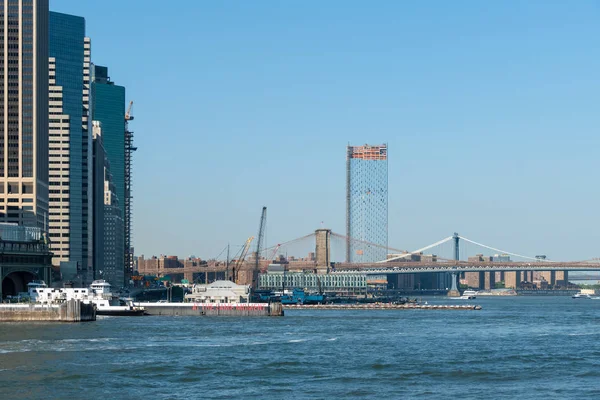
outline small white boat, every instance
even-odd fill
[[[135,306],[132,301],[126,302],[125,305],[111,305],[109,300],[103,299],[95,299],[92,301],[94,305],[95,303],[97,315],[114,316],[140,316],[145,314],[144,308]]]
[[[475,299],[476,297],[477,292],[473,290],[465,290],[461,296],[454,299],[458,299],[467,300]]]
[[[580,292],[572,296],[573,299],[592,299],[592,297],[588,294],[584,294]]]

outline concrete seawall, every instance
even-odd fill
[[[52,304],[48,305],[36,304],[4,304],[0,305],[0,322],[32,322],[36,321],[53,322],[73,322],[96,321],[96,312],[93,304],[84,304],[77,300],[70,300],[62,304]]]
[[[285,305],[284,309],[308,309],[331,310],[480,310],[483,308],[478,305],[438,305],[416,304],[397,304],[399,305],[391,304],[325,304],[323,305]]]
[[[240,316],[249,317],[272,316],[284,316],[283,308],[280,303],[273,303],[269,304],[263,303],[235,303],[231,304],[205,303],[135,303],[135,306],[143,307],[147,315],[178,316]]]

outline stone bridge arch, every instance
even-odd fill
[[[21,292],[27,292],[27,284],[34,280],[44,279],[39,274],[39,270],[36,268],[21,268],[17,269],[9,268],[5,268],[7,269],[0,274],[1,282],[0,296],[3,300],[8,296],[14,296]]]

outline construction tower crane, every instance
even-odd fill
[[[133,273],[132,232],[132,153],[138,149],[133,144],[133,131],[129,131],[129,121],[134,119],[132,112],[133,101],[130,101],[124,117],[125,121],[124,143],[125,157],[124,161],[125,173],[124,177],[125,179],[125,198],[122,199],[124,206],[124,256],[126,281],[128,282]]]
[[[260,264],[260,257],[262,249],[264,234],[266,226],[267,211],[267,207],[263,207],[259,227],[258,238],[257,242],[255,262],[254,267],[252,280],[253,282],[253,288],[255,285]]]
[[[246,240],[246,241],[239,256],[234,265],[232,269],[232,273],[233,281],[238,284],[238,277],[239,271],[241,267],[250,248],[251,243],[254,239],[253,235]]]

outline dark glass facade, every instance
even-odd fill
[[[116,85],[109,80],[106,67],[94,66],[92,69],[92,99],[91,103],[92,111],[92,120],[101,122],[103,141],[107,157],[111,166],[111,171],[117,196],[122,202],[125,196],[125,87]]]
[[[89,244],[89,240],[92,236],[91,227],[87,225],[88,207],[88,184],[90,180],[88,166],[88,156],[89,130],[83,128],[84,118],[83,94],[84,90],[84,56],[85,20],[81,17],[54,12],[50,12],[49,21],[49,55],[55,59],[55,77],[56,85],[62,87],[62,114],[68,115],[70,120],[69,131],[69,224],[70,254],[69,261],[78,261],[82,267],[87,268],[90,263],[91,250]],[[55,181],[50,178],[50,185],[51,199]]]

